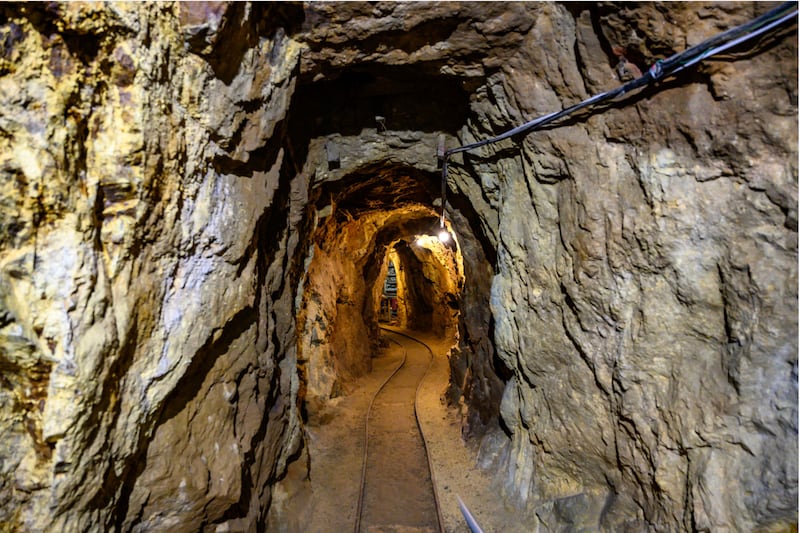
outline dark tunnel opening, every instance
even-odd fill
[[[458,134],[467,123],[476,89],[484,78],[443,75],[442,65],[422,64],[398,66],[363,63],[352,67],[299,75],[287,116],[285,148],[297,173],[308,180],[307,208],[304,215],[304,246],[308,250],[304,278],[298,295],[297,332],[298,403],[304,424],[312,431],[328,424],[341,424],[339,405],[350,402],[380,368],[388,341],[379,326],[388,326],[420,334],[437,343],[438,379],[432,401],[458,411],[460,429],[448,437],[457,445],[459,437],[478,439],[496,428],[504,381],[496,375],[489,300],[495,258],[491,241],[462,190],[451,189],[443,213],[451,240],[445,244],[438,239],[442,214],[441,173],[436,156],[438,143],[458,144]],[[390,262],[395,268],[396,294],[384,293]]]
[[[455,132],[462,126],[469,110],[469,95],[460,79],[425,72],[414,66],[388,66],[377,65],[364,65],[337,73],[335,78],[299,85],[294,96],[293,112],[307,133],[314,137],[332,134],[357,135],[365,128],[373,128],[377,126],[379,130],[437,132]]]

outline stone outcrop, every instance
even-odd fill
[[[0,525],[13,530],[253,530],[264,525],[273,487],[302,446],[302,408],[316,409],[368,366],[367,345],[352,341],[369,336],[387,247],[437,223],[438,173],[434,153],[440,134],[450,147],[488,137],[622,83],[619,78],[764,12],[769,4],[347,3],[3,4],[0,14]],[[530,530],[775,530],[797,521],[797,42],[795,27],[688,70],[577,121],[456,156],[448,174],[447,221],[458,236],[464,280],[428,267],[424,279],[445,279],[453,288],[433,294],[437,309],[458,307],[459,346],[451,358],[450,401],[464,406],[464,434],[481,447],[481,462],[495,470],[504,496]]]

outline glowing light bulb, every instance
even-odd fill
[[[448,231],[444,229],[443,229],[438,233],[438,237],[441,243],[448,243],[451,237]]]

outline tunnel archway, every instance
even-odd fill
[[[372,357],[379,347],[379,322],[381,311],[381,298],[390,260],[395,265],[398,282],[398,311],[393,323],[405,328],[428,331],[457,341],[460,292],[464,286],[463,262],[457,238],[442,244],[434,235],[440,224],[435,205],[436,174],[405,164],[377,161],[358,168],[335,182],[320,186],[315,199],[314,228],[307,274],[303,288],[303,302],[298,322],[300,330],[298,351],[304,412],[310,416],[324,408],[325,402],[346,392],[349,384],[370,370]]]
[[[449,242],[443,242],[436,236],[425,233],[416,235],[411,239],[400,239],[387,249],[387,262],[395,266],[396,288],[396,312],[388,322],[414,331],[426,331],[443,338],[457,338],[457,320],[460,313],[459,296],[464,284],[463,259],[457,244],[451,246]],[[387,263],[382,270],[388,270]],[[382,273],[382,278],[389,275]]]
[[[330,313],[322,312],[326,299],[307,292],[316,263],[324,252],[321,246],[320,221],[346,213],[363,213],[371,209],[384,209],[405,203],[425,207],[426,226],[397,237],[413,244],[415,238],[407,236],[433,231],[439,225],[435,217],[440,213],[441,174],[436,155],[438,145],[457,146],[473,106],[485,95],[478,89],[486,83],[487,71],[482,68],[460,69],[462,58],[444,65],[435,61],[394,62],[356,61],[334,65],[327,62],[324,49],[315,42],[302,63],[287,115],[285,149],[298,176],[302,177],[308,188],[294,194],[309,195],[301,246],[307,249],[304,278],[298,288],[297,327],[301,406],[313,409],[316,383],[329,392],[318,398],[340,394],[338,375],[364,372],[354,361],[364,361],[368,346],[354,346],[343,330],[329,331]],[[459,306],[458,343],[449,353],[450,383],[446,395],[450,405],[460,405],[466,434],[479,438],[489,430],[497,429],[498,414],[508,370],[496,356],[490,296],[497,257],[496,222],[477,215],[484,203],[494,203],[492,194],[480,200],[481,178],[468,175],[465,189],[447,181],[446,221],[457,229],[464,281],[458,296],[449,300],[448,307]],[[339,353],[348,350],[358,355],[344,362],[334,358],[330,339],[343,338],[332,343]],[[342,312],[360,316],[345,293],[341,295]],[[356,327],[359,339],[367,328],[363,324]],[[383,256],[371,259],[372,266],[382,264]],[[371,301],[379,311],[380,294]],[[383,244],[393,247],[387,232]],[[341,275],[334,268],[330,273],[336,280]]]

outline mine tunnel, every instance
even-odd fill
[[[513,2],[50,2],[0,4],[0,492],[0,531],[311,531],[797,531],[798,193],[797,3]]]
[[[324,401],[341,382],[347,382],[369,371],[371,358],[377,349],[378,327],[383,309],[389,313],[381,321],[412,330],[425,331],[444,337],[457,338],[460,294],[464,284],[463,262],[456,234],[448,221],[443,228],[435,205],[434,185],[438,185],[435,174],[385,162],[368,166],[321,190],[316,207],[313,253],[304,285],[304,310],[300,354],[309,353],[333,361],[333,378],[318,383],[312,379],[307,382],[307,393]],[[391,265],[394,292],[386,295],[384,290]],[[321,359],[308,359],[307,364],[313,365]]]
[[[370,362],[378,347],[382,289],[391,261],[399,284],[399,294],[385,304],[395,307],[390,322],[406,329],[434,333],[457,349],[460,335],[478,335],[488,342],[488,276],[491,267],[482,250],[490,247],[465,215],[451,207],[468,203],[455,195],[444,202],[441,193],[441,160],[437,158],[437,145],[454,136],[468,109],[469,90],[475,79],[466,84],[454,77],[443,77],[428,68],[388,67],[381,65],[360,65],[352,69],[339,69],[317,81],[301,76],[287,120],[289,141],[298,160],[312,161],[320,185],[313,188],[310,196],[313,251],[303,287],[303,307],[298,318],[302,329],[298,358],[305,387],[303,410],[309,415],[370,369]],[[466,277],[474,277],[472,296],[484,292],[479,308],[464,314],[483,326],[466,332],[460,310]],[[499,380],[485,383],[481,391],[485,417],[497,409],[502,391]],[[463,393],[467,369],[454,359],[450,396],[457,400]],[[487,370],[492,371],[492,353],[484,347],[478,354]],[[461,242],[469,249],[469,265],[464,265]],[[481,408],[470,415],[479,421]],[[444,230],[447,243],[439,238]]]

